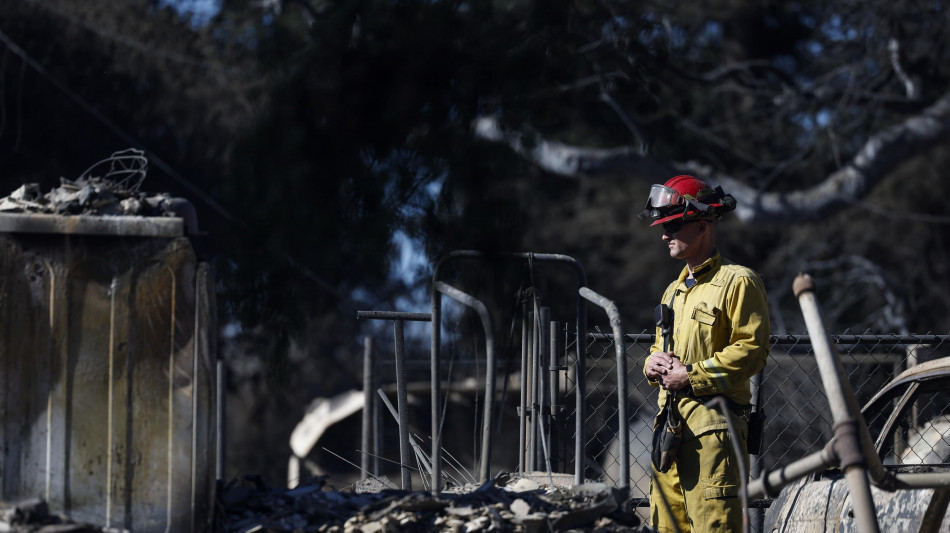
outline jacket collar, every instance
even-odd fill
[[[697,267],[693,272],[693,276],[697,283],[701,283],[711,278],[719,269],[722,264],[722,258],[717,248],[713,255]],[[684,266],[679,276],[678,280],[679,284],[685,286],[685,281],[689,275],[689,270],[688,266]]]

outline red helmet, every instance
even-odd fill
[[[735,209],[736,205],[735,199],[730,195],[725,194],[720,186],[712,188],[698,178],[687,175],[680,175],[671,179],[662,185],[654,184],[651,188],[650,195],[645,208],[638,216],[643,220],[652,219],[654,226],[679,218],[686,220],[713,215],[717,216]]]

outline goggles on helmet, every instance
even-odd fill
[[[719,186],[714,189],[710,189],[700,198],[696,198],[691,195],[679,193],[673,188],[658,184],[654,184],[651,188],[650,194],[644,210],[638,215],[641,220],[653,220],[655,225],[677,218],[684,220],[711,215],[718,215],[735,209],[735,199],[730,195],[725,194]]]
[[[655,209],[659,209],[678,206],[685,203],[685,198],[672,188],[657,184],[653,184],[651,188],[649,199],[649,206]]]
[[[639,214],[639,218],[643,220],[652,219],[656,220],[666,217],[675,213],[680,213],[685,217],[689,207],[689,199],[672,188],[658,184],[653,184],[644,211]]]

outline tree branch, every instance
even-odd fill
[[[738,200],[737,217],[745,223],[772,223],[815,220],[835,210],[852,204],[864,197],[898,166],[950,138],[950,92],[946,94],[920,113],[871,135],[860,150],[843,167],[827,176],[824,181],[811,188],[787,193],[761,192],[729,175],[695,162],[668,162],[652,158],[628,147],[592,148],[573,146],[546,139],[531,130],[520,132],[504,131],[496,117],[480,117],[472,124],[475,138],[506,145],[527,160],[550,173],[576,179],[637,179],[649,182],[662,182],[679,173],[694,173],[722,186]]]

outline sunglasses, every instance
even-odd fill
[[[674,234],[678,232],[684,225],[700,221],[696,219],[684,221],[682,220],[675,220],[663,223],[662,226],[664,233],[670,234]]]

